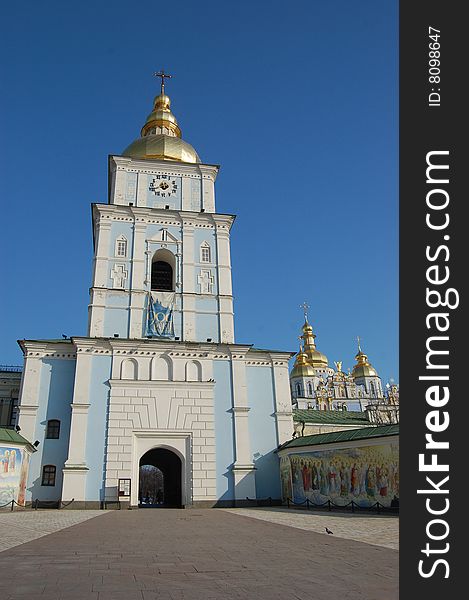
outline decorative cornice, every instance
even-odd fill
[[[166,173],[174,176],[189,177],[200,179],[201,175],[205,178],[215,181],[220,168],[218,165],[214,165],[199,163],[191,163],[177,162],[177,164],[155,159],[138,159],[114,155],[109,155],[109,162],[111,171],[123,170],[129,172],[137,172],[149,174],[153,174]]]
[[[215,385],[215,381],[193,381],[143,380],[115,379],[110,379],[109,382],[111,388],[165,388],[169,387],[178,389],[181,388],[185,389],[190,388],[198,388],[200,391],[204,389],[211,393]]]

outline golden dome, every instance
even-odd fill
[[[302,329],[304,334],[300,337],[304,340],[304,352],[306,355],[308,363],[315,368],[328,368],[328,360],[326,356],[317,350],[315,342],[316,335],[313,332],[312,326],[311,326],[306,319]]]
[[[167,133],[181,138],[181,131],[178,125],[176,117],[172,113],[170,109],[171,102],[169,97],[166,94],[162,93],[155,97],[153,110],[147,118],[146,122],[141,131],[141,136],[144,136],[154,128],[158,128],[162,129],[161,133]],[[163,131],[166,127],[167,132]]]
[[[298,377],[314,377],[316,373],[312,365],[308,363],[307,355],[303,351],[300,345],[300,350],[297,354],[294,367],[291,373],[291,378]]]
[[[366,354],[364,354],[359,345],[358,349],[358,353],[354,356],[358,363],[354,367],[352,373],[352,377],[355,379],[365,377],[379,377],[376,371],[368,361],[368,358]]]
[[[200,159],[196,151],[191,145],[180,138],[162,134],[157,135],[147,135],[136,140],[125,149],[122,155],[134,158],[141,158],[169,160],[191,163],[201,163]]]
[[[181,139],[181,132],[176,118],[170,110],[171,102],[169,97],[165,93],[162,85],[162,91],[154,100],[154,106],[141,131],[141,137],[130,144],[121,155],[133,158],[143,158],[169,160],[192,163],[201,163],[200,159],[194,148],[188,143]]]

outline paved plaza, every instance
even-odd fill
[[[105,511],[95,510],[84,511],[72,510],[50,510],[44,511],[24,510],[19,509],[15,512],[0,511],[0,552],[55,532],[82,522],[94,517],[104,515]]]
[[[302,509],[291,509],[280,507],[264,508],[224,509],[238,514],[296,528],[319,533],[324,533],[326,527],[333,532],[334,536],[398,550],[399,545],[399,519],[394,515],[376,515],[365,512],[359,513],[343,513],[320,511],[314,512]]]
[[[284,512],[272,510],[203,510],[150,509],[94,512],[85,511],[69,516],[67,511],[45,511],[0,514],[0,536],[14,538],[17,527],[41,529],[41,537],[0,552],[0,599],[5,600],[203,600],[208,599],[281,600],[398,600],[398,554],[396,550],[349,539],[339,532],[340,519],[350,524],[341,526],[358,532],[363,516],[354,520],[347,515],[332,515],[328,525],[334,535],[264,520],[268,514],[289,517]],[[46,536],[47,527],[59,528],[59,518],[65,528]],[[317,519],[317,514],[299,516]]]

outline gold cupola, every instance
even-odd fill
[[[308,362],[308,358],[301,345],[296,357],[295,363],[290,376],[291,378],[300,377],[314,377],[316,374],[313,366]]]
[[[141,137],[130,144],[123,152],[123,156],[134,158],[155,159],[194,163],[201,163],[200,159],[195,149],[188,143],[181,138],[181,132],[176,118],[171,111],[171,102],[164,89],[164,79],[172,76],[160,71],[157,76],[161,77],[161,92],[154,100],[153,110],[148,116],[141,132]]]
[[[352,373],[352,377],[355,379],[366,377],[380,377],[376,371],[368,361],[368,357],[362,350],[360,346],[360,342],[358,342],[358,351],[355,357],[357,363],[354,367]]]
[[[326,356],[317,350],[315,342],[316,335],[313,332],[313,328],[308,322],[305,315],[305,322],[302,329],[303,333],[301,337],[304,341],[304,351],[307,357],[308,362],[315,368],[328,368],[328,360]]]

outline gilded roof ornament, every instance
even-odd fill
[[[158,73],[154,73],[154,76],[162,78],[161,79],[161,95],[165,95],[164,87],[165,89],[165,81],[164,83],[165,78],[171,79],[174,76],[170,74],[166,74],[162,68]]]
[[[176,118],[171,111],[171,100],[165,93],[165,80],[174,77],[162,69],[153,75],[161,78],[161,87],[160,94],[155,97],[152,110],[141,130],[141,137],[136,140],[124,150],[123,156],[129,156],[133,158],[142,158],[178,161],[192,163],[197,163],[201,162],[197,153],[193,147],[181,138],[181,131]]]

